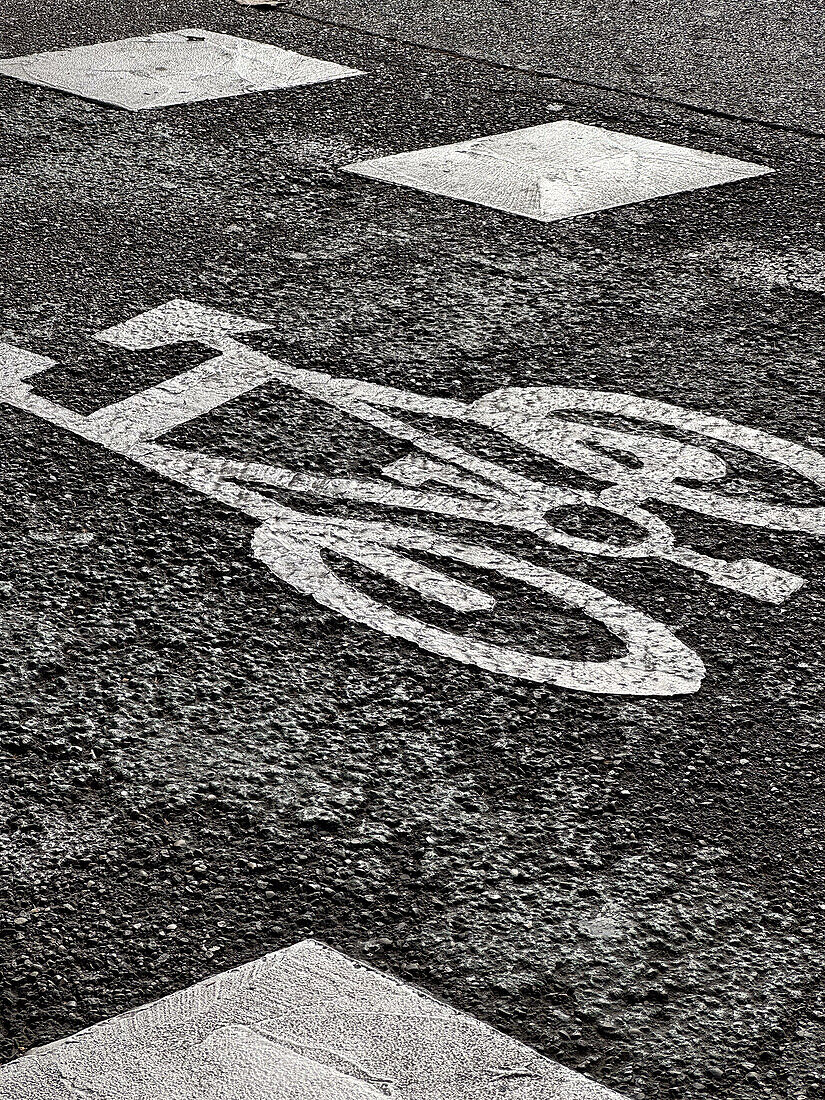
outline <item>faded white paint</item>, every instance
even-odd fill
[[[366,160],[347,166],[344,170],[364,176],[478,204],[547,223],[641,201],[771,173],[769,167],[567,120],[563,120],[472,140]]]
[[[316,942],[305,941],[39,1050],[0,1069],[0,1093],[4,1100],[195,1100],[504,1100],[620,1100],[618,1095],[563,1067],[475,1019]]]
[[[136,350],[196,339],[221,354],[166,382],[83,417],[34,393],[26,381],[52,362],[0,344],[0,399],[120,454],[172,480],[245,513],[259,524],[252,541],[254,555],[284,582],[353,621],[445,657],[498,673],[572,689],[603,693],[669,695],[697,690],[704,672],[700,658],[661,623],[589,585],[486,545],[439,535],[417,524],[313,516],[301,510],[301,499],[320,497],[455,518],[520,531],[567,551],[621,560],[651,558],[697,572],[713,585],[779,605],[803,584],[802,577],[754,560],[725,561],[677,544],[668,525],[642,505],[656,500],[728,522],[825,535],[825,508],[794,507],[723,491],[727,465],[711,448],[721,442],[785,467],[818,486],[825,486],[825,458],[808,448],[726,420],[633,395],[561,387],[503,388],[468,404],[295,368],[249,349],[235,337],[266,326],[184,301],[173,301],[99,334],[102,341]],[[331,478],[261,463],[224,459],[163,444],[159,437],[236,397],[275,380],[409,444],[411,453],[383,469],[381,478]],[[623,655],[602,662],[553,659],[447,630],[395,611],[337,575],[324,556],[331,551],[450,609],[471,614],[490,611],[495,601],[483,588],[485,573],[493,572],[533,589],[605,626],[625,646]],[[606,483],[600,493],[548,486],[409,424],[398,412],[423,412],[446,423],[481,424],[535,453]],[[631,523],[639,533],[631,544],[577,537],[551,525],[552,511],[564,505],[603,510]],[[473,567],[480,577],[473,586],[415,558],[416,553]],[[695,442],[685,443],[656,431],[657,426],[688,432]],[[621,427],[587,422],[592,413],[621,418]],[[271,498],[272,488],[289,492],[294,508]],[[632,466],[611,455],[632,456]]]
[[[130,110],[156,108],[329,81],[363,74],[358,71],[262,43],[199,29],[186,29],[22,57],[0,60],[0,74]]]

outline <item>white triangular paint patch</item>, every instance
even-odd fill
[[[500,1100],[505,1096],[527,1100],[621,1100],[616,1094],[555,1063],[481,1022],[316,942],[307,940],[37,1051],[0,1069],[0,1095],[6,1100],[70,1100],[81,1095],[116,1100],[387,1100]]]
[[[262,43],[199,29],[184,29],[0,61],[0,74],[130,110],[141,110],[324,82],[363,74],[359,71]]]
[[[550,222],[660,197],[771,173],[768,167],[566,120],[454,144],[398,154],[348,165],[345,171],[483,205],[544,222]]]

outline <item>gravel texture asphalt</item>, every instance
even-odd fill
[[[780,607],[756,603],[659,562],[616,563],[546,551],[544,559],[666,622],[703,657],[709,673],[698,694],[670,699],[596,697],[518,682],[433,657],[328,613],[277,581],[249,552],[252,524],[115,456],[4,407],[0,421],[2,480],[0,771],[0,1049],[6,1058],[311,934],[417,984],[633,1098],[815,1098],[825,1085],[825,998],[823,994],[822,539],[722,523],[660,505],[657,510],[687,543],[708,553],[763,560],[806,577],[802,592]],[[193,344],[136,354],[89,342],[90,334],[176,296],[270,323],[248,342],[305,367],[467,401],[502,385],[579,384],[658,398],[819,447],[824,441],[821,376],[825,266],[821,140],[429,52],[286,15],[204,3],[41,5],[35,16],[15,0],[0,19],[5,55],[188,25],[258,38],[368,71],[365,79],[132,115],[10,81],[0,82],[3,291],[0,338],[58,360],[37,389],[84,413],[178,372],[211,354]],[[544,122],[561,116],[773,165],[775,175],[547,226],[338,172],[352,160]],[[239,400],[178,433],[179,442],[326,472],[368,474],[401,454],[397,442],[274,389]],[[497,627],[557,654],[606,654],[608,636],[506,586]],[[812,486],[765,480],[765,468],[740,456],[733,469],[742,490],[821,503]]]
[[[669,97],[706,108],[822,131],[825,118],[825,88],[821,74],[822,43],[825,39],[825,10],[817,0],[682,0],[675,4],[668,0],[379,0],[366,5],[358,0],[285,0],[281,7],[325,21],[353,25],[363,30],[460,53],[470,53],[502,63],[529,67],[575,80],[629,90],[638,94]]]

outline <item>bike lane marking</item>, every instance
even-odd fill
[[[661,197],[769,174],[769,167],[568,120],[554,122],[452,144],[422,149],[354,163],[343,169],[351,173],[501,210],[542,222],[552,222]]]
[[[405,1100],[498,1100],[620,1100],[618,1094],[547,1058],[469,1015],[459,1012],[406,984],[312,940],[305,940],[35,1051],[0,1069],[0,1089],[5,1100],[68,1100],[81,1094],[116,1100],[383,1100],[390,1095]]]
[[[700,656],[673,634],[667,625],[573,577],[490,546],[396,519],[390,509],[497,526],[567,551],[615,560],[656,559],[699,574],[705,582],[748,598],[780,605],[802,588],[805,578],[761,561],[711,557],[676,542],[672,528],[643,505],[659,501],[725,522],[821,536],[825,531],[825,509],[775,503],[763,496],[726,493],[727,464],[712,448],[720,443],[755,454],[817,485],[825,485],[825,459],[817,452],[752,428],[632,394],[553,386],[500,388],[468,404],[299,368],[252,350],[235,338],[267,326],[183,300],[174,300],[95,335],[98,340],[135,351],[196,339],[220,353],[187,372],[84,416],[37,394],[29,383],[51,361],[0,344],[0,400],[236,510],[256,522],[251,551],[281,581],[351,621],[443,657],[500,674],[568,689],[614,695],[673,695],[698,691],[706,670]],[[164,434],[272,381],[289,387],[410,446],[412,451],[371,478],[329,477],[264,463],[228,459],[163,443]],[[444,562],[507,578],[603,625],[621,644],[625,652],[602,661],[563,660],[525,651],[514,638],[504,645],[399,612],[338,574],[327,558],[330,552],[445,607],[472,614],[489,611],[496,602],[482,589],[438,568]],[[425,412],[442,423],[485,427],[527,451],[608,484],[598,493],[538,481],[409,422],[409,412]],[[553,525],[553,511],[569,506],[611,513],[639,532],[632,542],[582,537]],[[379,519],[314,515],[305,508],[310,498],[376,506]],[[593,414],[607,414],[615,427],[589,422]],[[692,443],[667,434],[669,428],[690,436]],[[632,456],[631,465],[614,455]]]
[[[286,50],[277,46],[200,29],[183,29],[27,56],[0,60],[0,74],[33,84],[43,86],[132,111],[163,107],[307,85],[364,75],[361,71]]]

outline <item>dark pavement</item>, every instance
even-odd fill
[[[608,86],[641,96],[669,98],[713,111],[742,115],[795,128],[822,132],[825,115],[825,86],[821,71],[822,47],[825,40],[825,9],[815,0],[681,0],[676,4],[663,0],[490,0],[377,0],[367,6],[355,0],[286,0],[284,8],[326,21],[352,25],[362,30],[457,53],[468,53],[502,64],[520,66],[596,86]]]
[[[805,577],[805,587],[780,607],[754,601],[661,562],[619,562],[513,543],[523,552],[662,620],[702,657],[708,673],[698,693],[670,698],[593,696],[515,680],[436,657],[329,613],[276,579],[250,552],[251,522],[112,454],[4,406],[0,416],[2,483],[0,787],[0,1050],[8,1057],[308,935],[390,970],[631,1097],[813,1098],[825,1084],[822,635],[824,538],[722,522],[662,503],[653,507],[688,545],[723,558],[754,558]],[[260,39],[367,71],[366,78],[136,114],[1,80],[2,340],[58,360],[36,390],[85,413],[183,371],[213,354],[195,343],[135,354],[92,342],[93,333],[177,297],[269,323],[270,330],[244,339],[298,366],[466,401],[504,386],[579,385],[658,399],[818,448],[825,442],[822,389],[825,275],[823,149],[822,92],[795,23],[797,5],[693,4],[655,66],[642,46],[665,35],[654,4],[567,8],[559,35],[513,6],[442,11],[437,30],[426,6],[374,5],[370,28],[623,86],[783,123],[781,129],[464,59],[234,3],[27,5],[11,0],[0,20],[1,53],[10,55],[190,25]],[[554,120],[563,117],[771,165],[777,174],[548,225],[338,172],[355,160]],[[340,476],[372,475],[406,451],[397,441],[274,385],[177,432],[176,443]],[[500,580],[492,632],[548,654],[598,659],[612,652],[610,635]],[[734,491],[807,506],[823,504],[823,489],[731,450]],[[711,63],[697,70],[693,26],[713,7],[719,34]],[[303,0],[308,13],[362,22],[353,5]],[[400,589],[386,600],[430,614]]]

